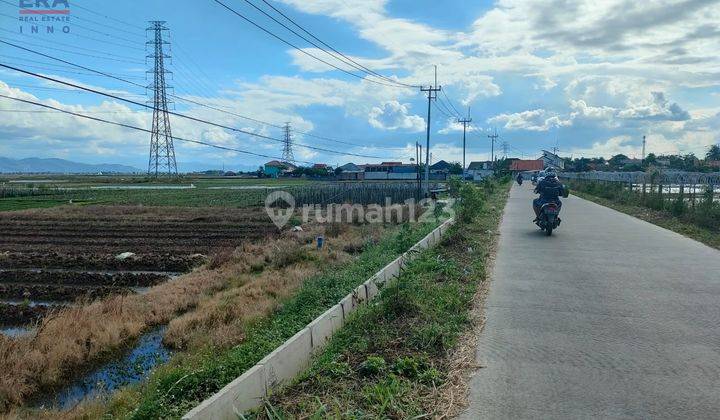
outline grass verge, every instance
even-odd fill
[[[691,222],[684,221],[664,211],[656,210],[631,204],[623,204],[618,202],[581,191],[573,190],[572,194],[596,203],[613,209],[648,222],[691,238],[714,248],[720,249],[720,233],[697,225]]]
[[[405,251],[435,227],[437,222],[412,225],[404,225],[402,229],[367,247],[358,258],[342,267],[334,267],[319,275],[305,281],[294,296],[284,300],[283,304],[269,316],[249,322],[244,332],[245,336],[240,344],[226,350],[208,347],[191,354],[182,355],[169,364],[156,370],[144,385],[121,392],[106,406],[107,416],[128,418],[178,418],[248,369],[339,300],[376,271]]]
[[[482,188],[467,185],[460,190],[464,205],[458,211],[458,222],[436,248],[424,251],[398,278],[384,289],[375,303],[359,309],[304,375],[293,385],[271,398],[263,409],[252,416],[259,418],[407,418],[442,417],[456,411],[456,401],[445,397],[450,387],[454,386],[452,353],[462,335],[471,325],[474,296],[485,278],[486,265],[507,196],[508,181],[498,185],[486,183]]]

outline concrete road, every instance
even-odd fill
[[[502,224],[498,254],[486,307],[487,322],[478,344],[477,359],[482,367],[471,381],[470,408],[460,417],[465,419],[656,418],[679,419],[720,418],[720,252],[675,233],[573,196],[565,200],[561,216],[563,224],[548,238],[532,224],[531,185],[513,186]]]

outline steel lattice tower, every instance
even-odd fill
[[[293,141],[291,133],[290,122],[286,122],[284,128],[284,147],[283,151],[282,158],[284,162],[293,163],[294,165],[295,161],[294,154],[292,148]]]
[[[153,54],[147,55],[148,59],[154,59],[154,68],[148,72],[153,74],[153,84],[150,88],[152,92],[153,115],[148,175],[156,177],[165,175],[170,176],[177,176],[177,168],[173,141],[168,110],[166,78],[165,59],[170,59],[170,55],[166,54],[163,47],[169,43],[163,40],[163,32],[168,30],[164,21],[151,21],[151,26],[146,30],[154,32],[154,40],[145,43],[153,48]]]

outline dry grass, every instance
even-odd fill
[[[369,226],[364,228],[345,229],[330,241],[329,249],[317,251],[312,243],[307,243],[315,236],[313,232],[296,235],[292,241],[276,242],[268,249],[273,251],[271,255],[258,256],[269,267],[258,274],[251,272],[240,273],[232,279],[233,286],[211,296],[204,297],[195,310],[172,320],[169,324],[164,340],[168,345],[181,349],[190,349],[208,345],[223,348],[236,344],[242,340],[244,327],[250,321],[267,315],[277,307],[281,301],[294,294],[306,278],[318,273],[324,266],[346,262],[351,257],[343,249],[364,240],[363,236],[369,233],[379,234],[379,230],[369,231]]]
[[[314,248],[313,239],[320,234],[326,235],[323,227],[316,226],[302,232],[286,232],[279,238],[239,247],[231,254],[226,251],[212,259],[214,268],[204,267],[175,280],[154,287],[145,295],[114,296],[81,306],[65,308],[44,319],[33,336],[18,338],[0,337],[0,411],[6,412],[40,391],[54,388],[66,382],[81,371],[111,357],[129,345],[151,326],[170,323],[165,338],[167,344],[185,349],[209,345],[225,347],[238,343],[243,338],[243,325],[248,321],[267,314],[276,308],[281,300],[294,293],[304,280],[330,264],[341,263],[351,257],[342,250],[360,246],[368,240],[379,237],[382,226],[356,226],[343,229],[319,251]]]

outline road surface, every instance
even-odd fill
[[[513,185],[502,224],[497,258],[486,306],[487,323],[478,343],[477,360],[482,367],[471,381],[470,406],[461,419],[583,418],[720,418],[720,252],[677,234],[607,208],[573,196],[565,200],[561,216],[563,223],[549,238],[532,225],[531,187],[528,183],[520,187]]]

